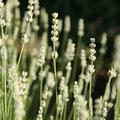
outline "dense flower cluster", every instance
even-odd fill
[[[75,45],[72,41],[72,39],[69,39],[69,40],[65,54],[66,59],[70,61],[72,61],[74,59],[75,53]]]
[[[33,13],[35,1],[33,0],[29,0],[29,2],[27,14],[26,20],[29,24],[30,23],[33,21]]]

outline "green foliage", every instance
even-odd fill
[[[119,120],[120,118],[120,89],[117,93],[117,95],[115,107],[115,115],[114,120]]]

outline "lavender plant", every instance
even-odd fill
[[[101,46],[98,52],[96,46],[98,41],[94,38],[90,38],[90,43],[89,47],[86,45],[82,46],[84,41],[81,41],[84,35],[86,34],[84,30],[84,22],[83,18],[79,19],[78,28],[78,33],[77,31],[78,39],[77,44],[69,37],[71,26],[70,16],[66,16],[64,21],[60,20],[57,12],[53,12],[51,16],[52,18],[52,26],[49,26],[49,21],[49,16],[44,8],[40,8],[39,4],[39,0],[28,0],[28,6],[24,16],[21,21],[19,3],[22,3],[17,0],[9,0],[5,3],[1,0],[0,1],[0,120],[110,120],[111,116],[113,120],[120,120],[120,81],[120,67],[119,63],[120,59],[119,51],[120,45],[120,36],[118,35],[115,39],[114,51],[113,60],[111,63],[111,67],[108,71],[108,80],[103,94],[96,98],[94,95],[96,83],[98,81],[97,76],[104,64],[103,63],[104,55],[108,52],[106,51],[107,45],[107,34],[105,33],[102,34],[102,38],[100,42]],[[49,27],[50,27],[52,33],[49,33]],[[60,39],[62,31],[63,33],[62,39]],[[113,118],[111,114],[111,110],[114,115]],[[63,27],[63,21],[64,23],[64,30]],[[51,41],[48,41],[50,37]]]

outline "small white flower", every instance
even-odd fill
[[[33,21],[33,12],[34,6],[33,6],[35,2],[34,0],[29,0],[29,2],[27,14],[26,20],[29,24],[30,23]]]
[[[75,45],[72,41],[72,39],[69,39],[67,47],[65,54],[66,59],[70,61],[72,61],[74,59],[75,53]]]
[[[6,23],[5,19],[0,19],[0,23],[2,27],[6,26]]]
[[[28,84],[28,80],[27,75],[28,73],[24,71],[22,71],[22,77],[19,78],[19,85],[20,91],[19,95],[21,96],[25,96],[25,98],[28,92],[28,86],[29,88]]]
[[[41,105],[39,108],[37,119],[38,120],[42,120],[43,116],[42,118],[43,114],[42,116],[43,113],[43,109]]]
[[[2,39],[0,37],[0,47],[2,47]]]
[[[0,7],[1,9],[4,5],[3,0],[0,0]]]
[[[58,27],[58,31],[61,32],[62,31],[62,27],[63,23],[61,19],[57,20],[59,21]]]
[[[45,9],[46,8],[41,8],[41,15],[40,13],[41,17],[41,20],[45,29],[49,28],[48,27],[48,14]]]
[[[29,4],[32,5],[36,2],[33,0],[29,0]]]
[[[40,48],[39,53],[37,61],[37,65],[40,67],[42,67],[45,63],[45,58],[46,54],[45,47],[43,46],[41,47]]]
[[[91,43],[95,43],[95,38],[90,38]]]
[[[83,19],[79,19],[78,28],[78,35],[82,37],[84,34],[84,20]]]
[[[58,96],[58,111],[62,111],[63,107],[63,103],[62,96],[60,93]]]
[[[40,13],[40,9],[39,4],[39,0],[35,0],[35,6],[34,13],[37,17]]]
[[[57,18],[58,16],[58,12],[57,14],[56,12],[52,14],[53,18]]]
[[[54,116],[52,114],[50,117],[50,120],[54,120]]]
[[[81,65],[82,67],[86,67],[87,65],[86,57],[85,52],[85,50],[81,50],[81,53],[80,57],[81,61]]]
[[[56,50],[55,52],[51,52],[53,53],[51,54],[53,59],[57,59],[58,58],[58,54]]]
[[[80,80],[84,80],[85,79],[85,75],[84,74],[80,74],[79,77]]]
[[[58,40],[58,20],[57,16],[58,18],[58,13],[53,13],[52,16],[53,16],[52,23],[53,23],[52,28],[51,35],[53,36],[51,38],[52,42],[57,42]]]
[[[95,46],[96,48],[95,39],[96,38],[90,38],[91,43],[90,43],[89,47],[90,45],[89,54],[89,59],[92,61],[90,62],[94,62],[96,59],[95,52],[96,54]]]
[[[48,72],[47,83],[46,83],[48,87],[53,88],[55,85],[54,76],[52,72]]]
[[[69,96],[68,92],[69,94],[68,90],[68,86],[67,85],[64,87],[63,96],[63,100],[64,102],[68,102],[69,100]]]
[[[54,36],[50,38],[52,39],[51,40],[55,42],[59,41],[58,40],[58,37]],[[55,34],[54,33],[54,35],[55,35]]]
[[[116,77],[117,74],[114,68],[111,68],[108,72],[109,77],[113,78]]]
[[[71,71],[72,67],[71,66],[71,62],[68,62],[65,68],[67,69],[65,70]]]
[[[78,119],[79,120],[87,120],[88,118],[88,114],[89,116],[87,108],[87,103],[83,95],[81,95],[80,87],[77,82],[76,80],[74,83],[74,99],[75,99],[73,103],[73,104],[76,108],[77,110],[76,111],[76,115]]]
[[[59,87],[60,91],[63,91],[66,85],[65,83],[65,79],[62,75],[60,85]]]
[[[26,32],[23,36],[22,41],[23,39],[24,43],[28,43],[29,39],[27,34]]]
[[[88,71],[92,74],[95,72],[94,65],[89,65],[88,67]]]
[[[64,31],[68,33],[69,32],[70,32],[71,25],[70,20],[70,16],[66,16],[65,19],[64,23],[65,23]]]
[[[63,76],[63,71],[58,71],[57,73],[57,77],[60,78]]]
[[[105,45],[107,41],[107,34],[105,33],[102,34],[101,45]]]
[[[90,82],[90,76],[91,76],[89,72],[87,71],[85,78],[85,82],[88,83]]]
[[[105,118],[107,116],[108,108],[107,110],[108,104],[106,100],[105,102],[102,109],[102,116]]]

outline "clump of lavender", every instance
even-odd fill
[[[91,94],[92,80],[92,76],[95,71],[93,63],[96,59],[95,52],[96,54],[95,46],[96,48],[95,39],[93,38],[91,38],[90,41],[91,42],[89,46],[90,46],[89,53],[89,58],[91,63],[90,64],[88,67],[88,72],[90,81],[89,92],[89,120],[92,120],[92,115],[91,106],[92,108],[91,103]]]
[[[92,92],[96,92],[94,88],[96,84],[98,72],[102,71],[104,56],[106,54],[107,42],[107,33],[103,33],[100,43],[99,55],[97,54],[96,43],[99,43],[94,38],[90,38],[90,45],[86,46],[82,38],[86,35],[84,21],[82,18],[78,20],[78,29],[77,33],[78,37],[77,43],[74,42],[74,39],[69,38],[71,31],[71,18],[69,15],[65,15],[65,20],[58,19],[58,13],[54,12],[52,15],[52,26],[48,26],[51,19],[49,19],[49,15],[45,9],[40,7],[39,0],[28,0],[28,5],[27,10],[23,18],[21,20],[20,13],[20,9],[19,7],[21,2],[17,0],[7,0],[4,5],[3,0],[0,0],[0,120],[27,120],[31,119],[44,120],[72,120],[107,120],[109,116],[111,111],[115,114],[114,120],[120,120],[120,92],[119,88],[120,84],[119,80],[120,78],[120,67],[119,63],[120,59],[119,51],[120,45],[120,34],[115,39],[114,52],[112,64],[113,68],[108,71],[108,81],[106,85],[104,93],[97,97],[93,96],[92,98]],[[51,27],[51,34],[50,38],[51,40],[49,43],[49,27]],[[62,41],[57,40],[62,38]]]
[[[53,50],[52,54],[54,69],[54,77],[56,89],[56,108],[57,112],[56,119],[58,119],[58,108],[57,110],[58,103],[58,99],[57,86],[57,82],[56,69],[56,60],[58,56],[58,53],[57,53],[55,44],[58,40],[58,13],[53,13],[52,15],[53,17],[52,24],[53,22],[51,34],[52,35],[51,39],[53,43]]]
[[[81,93],[80,87],[76,81],[74,83],[74,100],[75,98],[73,105],[74,103],[74,111],[73,120],[79,119],[80,120],[84,120],[82,119],[87,120],[89,115],[88,113],[87,106],[87,102],[84,97]],[[82,112],[81,110],[82,108]]]

